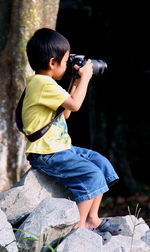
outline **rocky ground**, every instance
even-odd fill
[[[81,228],[72,232],[71,231],[73,227],[79,220],[79,214],[77,206],[75,202],[70,200],[72,196],[69,191],[52,180],[45,174],[31,168],[16,185],[8,190],[0,193],[0,251],[11,252],[18,252],[24,245],[24,252],[28,252],[30,247],[33,251],[38,252],[40,247],[42,252],[50,251],[45,247],[45,243],[53,245],[61,236],[63,238],[58,248],[57,252],[83,252],[87,251],[92,252],[109,252],[107,251],[114,252],[119,251],[130,252],[132,247],[132,252],[146,252],[150,251],[150,229],[148,225],[150,202],[148,193],[139,193],[133,196],[127,197],[119,196],[115,197],[106,193],[102,202],[99,214],[102,217],[108,216],[111,220],[113,224],[123,224],[122,234],[118,235],[112,235],[111,239],[105,245],[101,236],[92,231]],[[6,249],[1,251],[2,247]]]

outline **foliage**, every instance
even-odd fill
[[[131,218],[132,224],[133,222],[133,227],[132,236],[131,243],[130,252],[132,252],[133,242],[135,232],[135,228],[139,225],[143,223],[142,222],[137,224],[136,224],[138,217],[139,219],[139,213],[140,215],[141,208],[139,208],[139,204],[137,204],[136,207],[134,216],[136,217],[133,219],[130,209],[130,207],[128,207],[128,211]]]
[[[145,223],[144,221],[140,222],[137,223],[137,218],[138,220],[141,211],[141,207],[140,209],[139,204],[137,204],[136,207],[134,215],[135,217],[134,219],[131,213],[129,205],[128,207],[128,211],[131,218],[131,220],[133,224],[132,238],[131,241],[130,252],[132,252],[133,243],[135,231],[136,227],[140,225]],[[149,222],[150,220],[146,220],[146,222]]]

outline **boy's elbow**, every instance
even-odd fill
[[[61,106],[65,108],[66,110],[70,110],[72,112],[76,112],[80,109],[81,105],[80,102],[79,102],[71,97],[69,97]]]
[[[69,115],[64,115],[66,120],[71,116]]]

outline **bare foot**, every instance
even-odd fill
[[[84,224],[80,222],[78,222],[73,228],[72,230],[74,230],[80,227],[86,228],[85,223]]]
[[[98,217],[88,217],[86,221],[85,226],[88,228],[92,228],[90,227],[95,228],[96,228],[102,223],[102,219]]]
[[[88,217],[85,223],[84,223],[80,221],[74,226],[72,230],[74,230],[78,228],[78,227],[82,227],[88,229],[92,227],[92,228],[96,228],[97,227],[101,224],[102,221],[103,220],[98,217]]]

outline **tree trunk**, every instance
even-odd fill
[[[59,4],[59,0],[41,0],[37,1],[33,0],[21,0],[23,1],[15,0],[0,0],[0,28],[0,38],[1,36],[0,45],[0,192],[8,188],[13,184],[20,179],[21,174],[25,172],[26,163],[24,154],[25,146],[25,138],[17,132],[14,116],[14,112],[18,98],[25,85],[25,79],[32,72],[28,64],[25,49],[27,42],[36,29],[43,27],[47,27],[55,29],[56,22]]]

